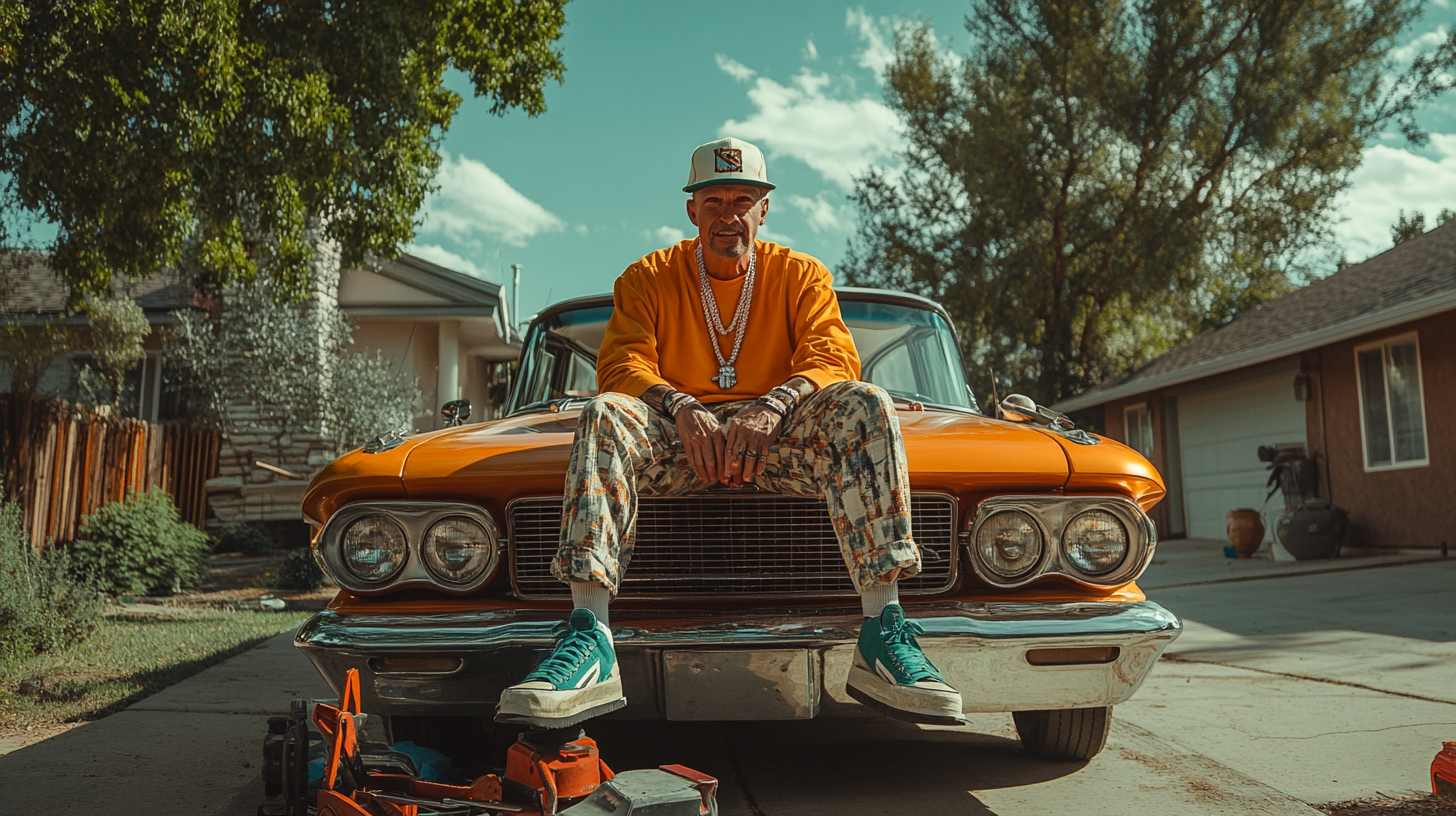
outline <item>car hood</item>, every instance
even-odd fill
[[[577,411],[528,415],[475,425],[434,436],[412,447],[402,470],[403,487],[411,500],[459,500],[493,505],[521,497],[560,493],[564,483],[577,416]],[[1068,457],[1056,440],[1032,429],[975,415],[931,410],[900,413],[900,421],[914,490],[957,493],[1043,491],[1061,489],[1069,475]]]
[[[305,513],[314,520],[326,520],[338,507],[355,500],[461,501],[481,505],[501,519],[507,504],[516,498],[558,494],[562,492],[578,411],[531,414],[419,435],[392,449],[374,455],[356,451],[339,458],[315,477],[304,502]],[[984,495],[1029,492],[1117,493],[1137,500],[1146,510],[1163,495],[1163,485],[1156,471],[1140,454],[1116,442],[1101,438],[1098,445],[1081,445],[1048,431],[981,416],[933,409],[898,413],[914,490],[943,491],[970,501]]]

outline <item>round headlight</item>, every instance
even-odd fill
[[[397,575],[404,566],[408,551],[407,539],[401,525],[393,519],[383,514],[370,514],[353,521],[344,531],[341,544],[342,563],[356,578],[369,583],[377,583],[385,581]]]
[[[1015,578],[1032,570],[1041,560],[1043,545],[1041,532],[1033,520],[1024,513],[1017,511],[1007,511],[993,514],[978,528],[976,544],[981,563],[998,576],[1005,578]]]
[[[1067,526],[1063,535],[1063,549],[1069,561],[1080,571],[1088,575],[1101,575],[1112,571],[1122,564],[1128,552],[1129,538],[1126,528],[1116,516],[1103,510],[1091,510],[1075,517]]]
[[[495,549],[495,541],[482,525],[473,519],[462,516],[452,516],[435,523],[426,534],[422,548],[422,557],[430,572],[443,581],[465,585],[478,578],[491,564]]]

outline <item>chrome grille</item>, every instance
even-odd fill
[[[679,497],[641,497],[634,554],[623,580],[623,597],[731,593],[757,595],[850,595],[854,593],[823,499],[761,493],[739,495],[701,494]],[[514,501],[509,512],[512,575],[516,591],[524,598],[556,598],[569,596],[569,590],[549,573],[558,546],[562,499],[554,497]],[[913,533],[922,553],[922,573],[901,583],[901,593],[922,594],[943,591],[953,583],[957,568],[955,499],[942,494],[914,494],[911,500]]]

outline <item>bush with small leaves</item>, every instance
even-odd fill
[[[323,583],[324,575],[308,547],[291,551],[274,576],[271,589],[312,591],[318,589]]]
[[[102,616],[102,604],[99,592],[84,576],[78,577],[68,553],[54,546],[40,552],[33,550],[22,523],[22,511],[19,503],[0,503],[0,660],[52,651],[84,641],[96,627]]]
[[[132,493],[123,501],[105,505],[84,519],[76,541],[71,546],[74,563],[94,573],[99,589],[115,596],[126,594],[165,595],[195,585],[207,576],[209,548],[207,536],[195,527],[181,520],[170,496],[159,488],[145,493]]]
[[[255,525],[240,523],[225,525],[214,551],[219,552],[236,552],[245,555],[256,555],[274,548],[275,542],[268,532]]]

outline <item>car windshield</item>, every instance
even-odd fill
[[[954,335],[944,318],[931,309],[893,303],[841,299],[840,312],[853,337],[862,365],[861,379],[882,387],[899,400],[973,411],[976,405],[965,378]],[[591,398],[597,394],[596,360],[612,310],[610,305],[564,311],[534,324],[527,337],[517,386],[513,390],[508,413],[512,414]]]

